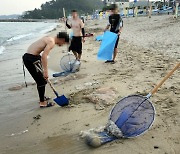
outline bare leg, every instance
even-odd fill
[[[78,59],[76,59],[80,61],[81,57],[81,55],[83,54],[78,54]]]
[[[73,51],[72,51],[76,59],[79,59],[78,56],[77,52]]]
[[[42,106],[46,106],[47,105],[47,101],[43,101],[45,102],[40,102],[39,105]]]
[[[113,60],[114,62],[117,55],[118,51],[118,50],[119,49],[115,48],[113,56]]]
[[[45,91],[45,85],[41,86],[37,86],[37,88],[40,100],[40,104],[39,102],[40,107],[48,107],[56,105],[53,103],[48,103],[45,99],[45,95],[44,97]]]

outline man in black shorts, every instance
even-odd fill
[[[73,35],[70,47],[69,48],[70,52],[71,50],[75,56],[77,61],[76,60],[76,64],[80,64],[80,61],[82,53],[82,41],[85,42],[84,38],[85,34],[84,28],[84,24],[80,18],[79,19],[78,14],[76,10],[72,10],[72,19],[68,21],[67,19],[66,21],[66,25],[68,28],[73,30]]]
[[[123,25],[123,21],[119,13],[118,12],[118,6],[116,4],[112,4],[110,8],[110,9],[112,13],[109,17],[109,22],[105,29],[105,31],[109,29],[110,26],[110,31],[114,33],[118,34],[118,38],[117,39],[114,50],[113,58],[112,60],[108,60],[104,63],[110,63],[114,64],[115,63],[115,59],[117,55],[118,50],[117,48],[119,40],[119,37],[121,33]]]
[[[64,32],[59,32],[56,37],[50,37],[46,36],[38,40],[29,46],[28,50],[26,51],[28,52],[23,55],[23,60],[24,64],[33,78],[37,84],[37,88],[39,96],[40,102],[40,107],[49,107],[55,105],[52,103],[48,103],[46,99],[45,98],[45,86],[47,83],[48,76],[47,57],[51,50],[55,45],[59,45],[60,46],[64,44],[69,42],[69,36]],[[42,53],[42,56],[39,55]]]

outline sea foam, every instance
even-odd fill
[[[24,34],[15,36],[7,40],[7,42],[10,42],[22,39],[23,38],[25,38],[32,35],[32,33],[28,33],[30,34]]]
[[[4,53],[2,52],[6,49],[5,48],[4,46],[0,46],[0,55]]]

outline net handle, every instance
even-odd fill
[[[64,20],[66,18],[65,9],[66,8],[63,8],[63,12]],[[65,30],[67,33],[66,22],[65,24]]]
[[[66,16],[65,8],[63,8],[63,13],[64,18],[65,20]],[[65,31],[67,34],[66,20],[65,22]],[[69,47],[67,43],[67,51],[69,51]],[[70,52],[67,53],[70,54]]]
[[[171,76],[174,72],[175,71],[180,67],[180,63],[179,63],[165,76],[159,83],[151,92],[151,94],[152,94],[156,93],[159,87]]]

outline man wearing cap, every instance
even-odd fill
[[[46,36],[38,40],[29,46],[28,50],[26,51],[28,52],[23,55],[23,60],[24,64],[33,78],[37,84],[37,88],[39,96],[40,102],[40,107],[49,107],[55,105],[52,103],[48,103],[45,97],[45,87],[47,83],[48,76],[47,57],[51,50],[56,45],[61,46],[64,44],[69,42],[69,35],[66,34],[68,33],[63,32],[59,32],[56,37],[52,37]]]

